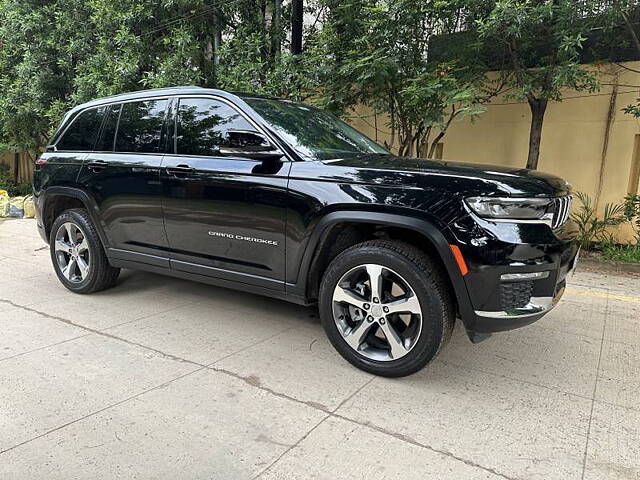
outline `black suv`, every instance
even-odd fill
[[[432,360],[450,336],[456,316],[461,319],[473,343],[493,332],[517,328],[543,317],[562,296],[566,275],[575,265],[578,250],[563,232],[571,201],[569,185],[559,178],[534,171],[397,157],[330,114],[300,103],[194,87],[178,87],[125,94],[84,103],[67,113],[46,151],[38,160],[34,181],[38,228],[49,245],[54,268],[62,284],[76,293],[91,293],[114,285],[121,267],[145,270],[276,297],[304,305],[317,303],[324,329],[333,345],[349,361],[363,370],[386,376],[403,376],[417,371]]]

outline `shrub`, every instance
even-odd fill
[[[589,249],[599,244],[602,246],[614,244],[614,239],[611,233],[607,232],[607,228],[613,226],[618,225],[626,221],[625,210],[625,204],[606,204],[604,210],[602,218],[597,216],[595,207],[592,203],[591,198],[586,194],[582,192],[577,192],[576,196],[581,205],[570,215],[577,228],[576,235],[576,240],[580,246]]]
[[[32,193],[32,186],[28,183],[21,183],[17,184],[11,178],[9,172],[9,166],[5,164],[0,164],[0,190],[6,190],[10,197],[23,195],[27,195]]]
[[[640,263],[640,245],[609,245],[604,247],[602,252],[604,257],[608,260],[617,262],[634,263]]]
[[[625,197],[624,202],[624,213],[625,217],[628,221],[632,223],[634,229],[635,239],[636,246],[640,246],[640,194],[630,194]]]

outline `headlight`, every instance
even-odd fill
[[[485,197],[471,197],[464,200],[472,211],[481,217],[490,219],[506,221],[516,221],[520,220],[529,221],[538,221],[551,225],[553,219],[552,204],[552,199],[546,198],[507,198]]]

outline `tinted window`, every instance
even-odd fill
[[[120,112],[122,106],[120,103],[115,105],[111,105],[108,109],[100,137],[95,148],[96,151],[113,151],[114,143],[114,138]]]
[[[177,153],[195,155],[216,155],[219,146],[230,146],[229,132],[256,131],[252,125],[234,109],[226,104],[212,99],[196,98],[188,98],[179,100],[177,132]]]
[[[56,144],[57,150],[79,150],[92,151],[103,119],[105,107],[101,107],[83,111],[75,118],[60,140]]]
[[[246,102],[264,118],[268,121],[278,134],[301,153],[307,157],[324,160],[351,157],[363,154],[390,154],[385,149],[330,113],[322,111],[304,104],[266,99],[250,98],[245,98]]]
[[[160,138],[165,115],[165,110],[168,102],[165,98],[161,100],[151,100],[136,102],[130,102],[122,104],[122,110],[117,131],[116,145],[115,150],[120,152],[157,153],[160,149]]]

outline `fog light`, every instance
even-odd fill
[[[535,280],[547,278],[549,275],[549,271],[543,271],[541,272],[519,273],[509,273],[501,275],[501,281],[516,281]]]

